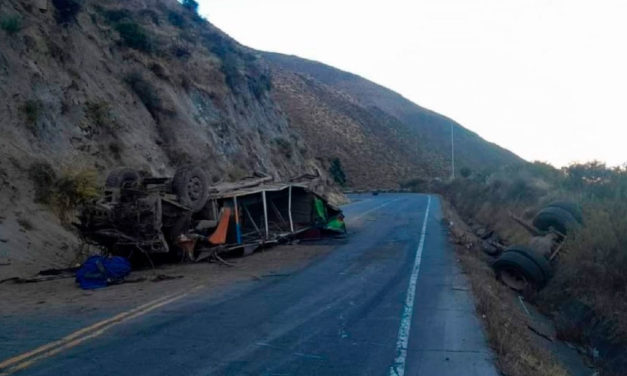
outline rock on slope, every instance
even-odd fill
[[[344,166],[351,185],[359,187],[372,186],[374,180],[381,186],[396,186],[399,182],[418,177],[448,177],[450,173],[450,126],[454,127],[456,168],[468,167],[476,171],[522,162],[520,158],[507,150],[487,141],[450,119],[414,104],[397,93],[357,76],[320,63],[296,57],[273,53],[262,53],[273,69],[274,96],[289,116],[292,126],[300,130],[309,144],[313,144],[318,157],[329,155],[338,156]]]

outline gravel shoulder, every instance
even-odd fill
[[[6,282],[0,285],[0,317],[5,318],[22,314],[33,315],[42,314],[62,310],[72,312],[104,309],[108,311],[136,306],[167,295],[186,291],[199,285],[204,285],[206,289],[219,291],[239,282],[277,277],[305,267],[309,263],[331,251],[334,246],[311,243],[312,244],[282,245],[259,251],[247,257],[228,259],[234,266],[228,266],[216,263],[209,263],[166,265],[132,272],[128,279],[130,281],[141,280],[133,283],[125,283],[91,291],[79,289],[73,278],[69,278],[33,283],[22,283]],[[164,280],[154,282],[156,275],[167,276]]]

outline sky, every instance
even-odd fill
[[[385,1],[355,0],[320,0],[314,1],[280,0],[200,0],[199,12],[211,22],[243,44],[257,49],[290,54],[319,61],[359,75],[394,90],[416,103],[452,118],[483,137],[508,149],[528,160],[544,161],[559,167],[575,162],[598,160],[612,166],[627,163],[627,2],[608,0],[389,0]]]

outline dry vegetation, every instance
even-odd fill
[[[545,348],[539,345],[536,336],[528,329],[529,319],[523,312],[511,291],[497,281],[490,266],[488,257],[484,255],[476,245],[480,243],[473,233],[467,227],[452,208],[448,202],[444,201],[443,209],[445,217],[454,224],[451,230],[451,235],[456,246],[456,251],[464,271],[470,281],[476,304],[477,315],[482,318],[489,343],[497,356],[496,363],[499,369],[504,375],[513,376],[525,376],[529,375],[546,376],[567,376],[568,372],[551,355]]]
[[[506,244],[526,243],[530,236],[510,219],[509,212],[516,213],[529,220],[543,206],[554,200],[571,200],[579,203],[583,210],[585,226],[572,233],[568,238],[557,260],[555,278],[536,296],[536,303],[544,312],[553,313],[574,301],[581,303],[591,309],[596,319],[582,325],[596,325],[602,321],[605,328],[611,328],[603,334],[611,345],[621,347],[627,343],[627,272],[627,217],[627,170],[623,168],[608,168],[600,163],[577,164],[558,170],[548,165],[536,162],[532,164],[516,166],[491,173],[472,173],[466,178],[460,179],[439,188],[461,215],[496,231]],[[586,335],[598,328],[572,327],[557,334],[562,338],[587,343]],[[479,301],[483,295],[489,295],[488,291],[478,291]],[[499,307],[489,307],[493,311]],[[498,323],[501,327],[507,323]]]
[[[97,180],[97,173],[93,170],[85,169],[73,171],[66,171],[61,176],[57,176],[52,167],[47,162],[36,162],[31,165],[29,169],[29,176],[34,184],[35,192],[35,200],[40,203],[48,205],[52,211],[56,214],[63,223],[67,224],[73,219],[76,209],[81,205],[99,196],[100,190]]]

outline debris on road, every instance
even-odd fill
[[[131,271],[131,266],[128,260],[119,256],[110,257],[100,256],[91,256],[79,269],[76,273],[76,281],[82,289],[96,289],[105,287],[112,284],[121,283],[125,277],[129,275]]]

